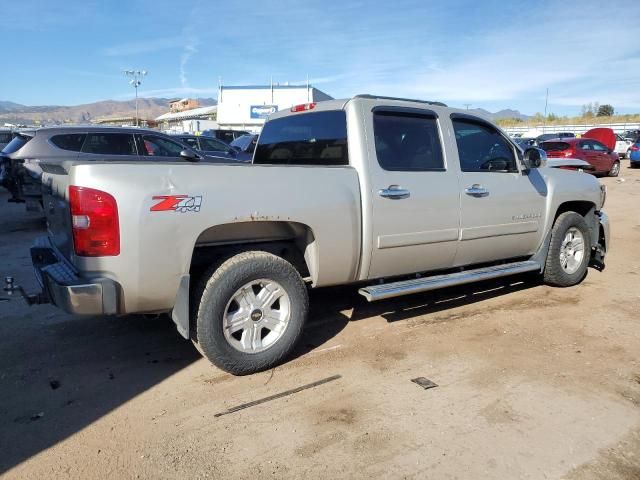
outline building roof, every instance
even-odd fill
[[[217,106],[209,106],[205,107],[201,107],[183,111],[174,113],[166,113],[154,119],[159,122],[164,121],[183,120],[194,119],[203,117],[207,117],[213,114],[217,113]]]

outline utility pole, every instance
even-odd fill
[[[124,70],[123,73],[128,77],[132,79],[128,83],[135,88],[135,126],[138,126],[138,117],[139,119],[138,110],[138,88],[142,82],[141,78],[147,75],[148,72],[145,70]]]
[[[544,114],[543,127],[543,133],[545,133],[545,131],[547,118],[548,98],[549,90],[547,87],[546,91],[545,104]]]

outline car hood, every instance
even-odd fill
[[[579,159],[565,158],[557,159],[547,158],[547,166],[553,168],[567,167],[571,167],[575,169],[580,169],[588,171],[590,170],[594,170],[594,167],[586,161]]]
[[[616,138],[615,134],[611,128],[605,128],[601,127],[592,129],[586,132],[582,136],[583,138],[587,138],[599,141],[606,146],[611,150],[615,150]]]

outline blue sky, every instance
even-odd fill
[[[129,99],[134,94],[120,70],[141,67],[150,72],[140,89],[141,96],[216,96],[219,77],[227,85],[268,84],[271,77],[276,82],[305,83],[308,74],[311,83],[336,98],[368,93],[438,100],[457,106],[468,104],[493,111],[512,107],[528,114],[544,110],[545,89],[549,87],[549,113],[578,114],[581,105],[590,102],[611,103],[620,113],[640,112],[640,43],[636,40],[640,1],[549,0],[545,1],[440,0],[346,1],[326,0],[198,1],[130,0],[126,1],[58,0],[3,1],[0,40],[5,59],[0,80],[0,99],[32,105],[45,104],[71,105],[106,99]]]

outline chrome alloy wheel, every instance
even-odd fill
[[[617,176],[619,173],[620,169],[620,165],[619,160],[618,162],[614,162],[614,163],[611,169],[610,174],[612,176]]]
[[[568,274],[574,274],[580,267],[585,255],[585,244],[583,234],[577,228],[573,227],[566,231],[566,233],[560,248],[560,263],[563,270]]]
[[[261,352],[273,346],[283,335],[291,317],[291,303],[289,297],[282,286],[273,280],[260,279],[249,282],[237,290],[225,308],[223,323],[224,336],[228,343],[240,352],[251,354]]]

